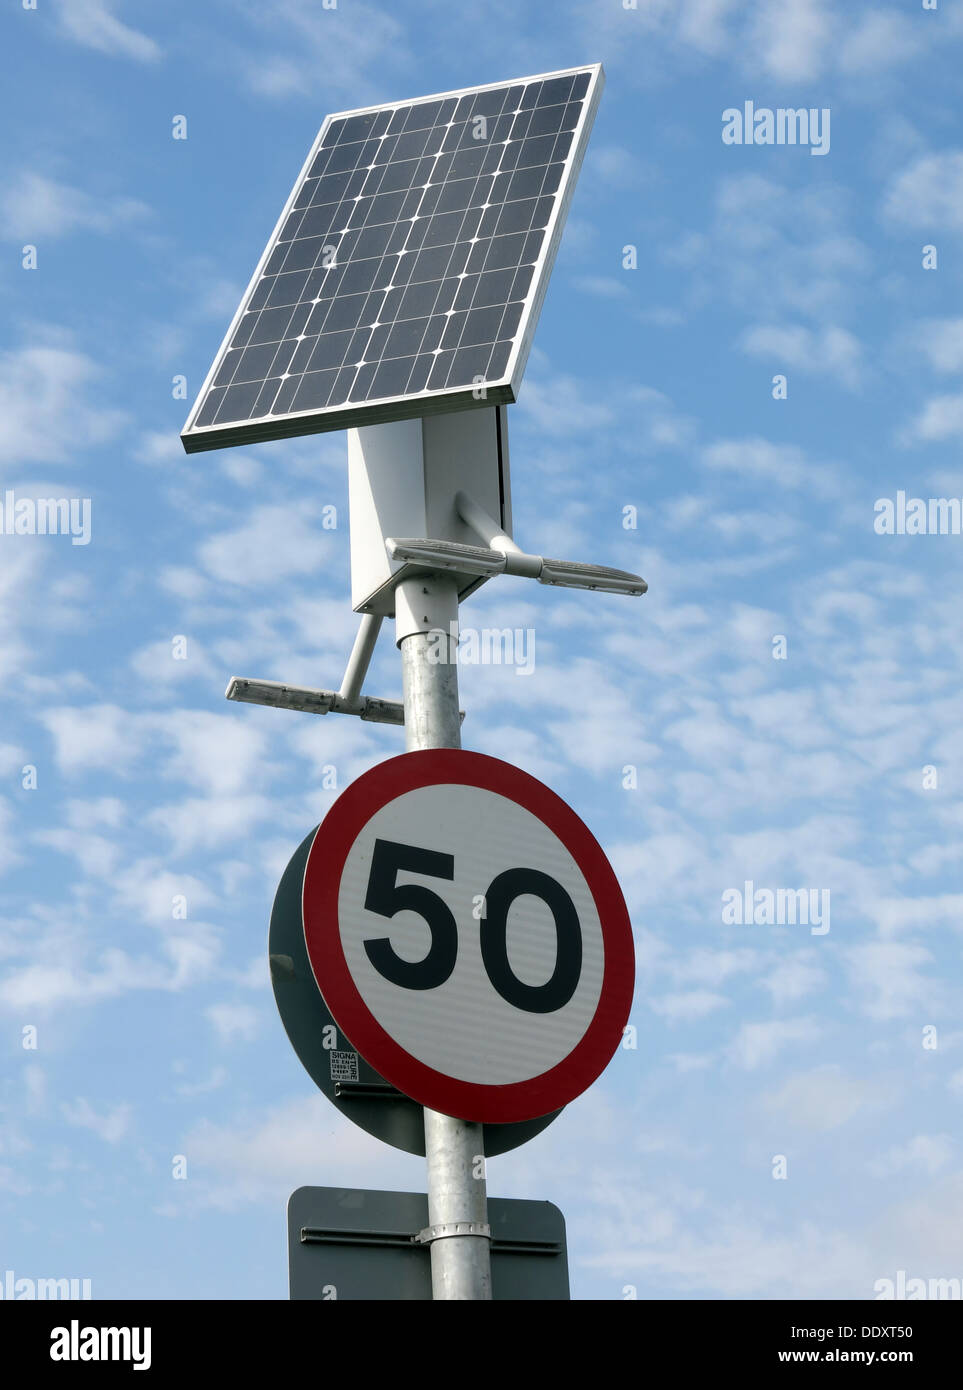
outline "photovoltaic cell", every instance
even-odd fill
[[[181,435],[187,452],[514,400],[603,81],[600,65],[329,117],[325,122]]]

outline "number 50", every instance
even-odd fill
[[[486,914],[480,923],[480,946],[483,963],[493,987],[511,1006],[533,1013],[551,1013],[568,1003],[578,986],[582,962],[582,939],[577,910],[565,888],[555,879],[537,869],[518,867],[497,874],[485,894]],[[443,898],[423,885],[397,885],[397,873],[403,870],[450,881],[454,880],[454,856],[388,840],[376,839],[365,899],[365,909],[390,919],[403,910],[414,911],[426,921],[431,935],[430,947],[421,961],[411,962],[397,955],[387,936],[365,940],[364,947],[371,964],[382,976],[400,987],[421,990],[437,988],[449,978],[455,968],[458,946],[458,924]],[[545,901],[553,915],[556,934],[556,961],[552,976],[543,985],[529,985],[516,976],[507,955],[507,927],[509,910],[517,898],[527,894]]]

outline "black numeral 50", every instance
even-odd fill
[[[573,996],[581,975],[582,939],[577,910],[565,888],[555,879],[537,869],[518,867],[497,874],[485,894],[486,914],[480,921],[480,947],[484,966],[494,988],[510,1005],[532,1013],[550,1013],[563,1007]],[[433,989],[444,983],[454,971],[458,947],[458,927],[451,911],[439,895],[423,885],[397,884],[397,873],[403,870],[450,881],[454,879],[454,856],[382,839],[376,839],[365,899],[365,909],[390,919],[403,910],[413,910],[427,922],[432,937],[428,952],[419,962],[406,961],[395,952],[387,936],[363,942],[369,961],[382,976],[400,987],[419,990]],[[512,969],[507,952],[507,926],[509,910],[517,898],[525,894],[541,898],[553,913],[557,941],[556,962],[552,976],[545,984],[534,986],[521,981]]]

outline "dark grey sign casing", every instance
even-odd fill
[[[314,978],[303,937],[302,892],[305,865],[316,831],[311,832],[295,852],[280,881],[272,912],[269,943],[272,984],[281,1019],[296,1054],[319,1089],[348,1118],[374,1136],[402,1150],[425,1155],[423,1108],[388,1083],[358,1052],[335,1024]],[[490,1157],[506,1152],[534,1138],[562,1112],[556,1111],[533,1120],[513,1123],[484,1125],[484,1152]]]
[[[314,1187],[301,1187],[290,1196],[288,1209],[290,1296],[291,1300],[332,1301],[357,1300],[432,1300],[429,1246],[415,1239],[428,1223],[427,1195],[420,1193]],[[488,1210],[492,1236],[492,1287],[494,1300],[566,1300],[570,1298],[564,1216],[558,1208],[548,1201],[488,1198]]]

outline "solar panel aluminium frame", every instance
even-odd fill
[[[517,397],[560,240],[606,78],[601,62],[365,107],[329,114],[321,126],[202,385],[180,436],[186,453],[191,453],[330,431],[469,408],[512,403]],[[498,381],[486,384],[484,397],[474,387],[445,387],[354,403],[198,427],[194,423],[228,352],[247,305],[263,273],[331,124],[347,118],[469,96],[473,94],[587,73],[590,80],[561,177],[559,192],[547,225],[505,371]]]

